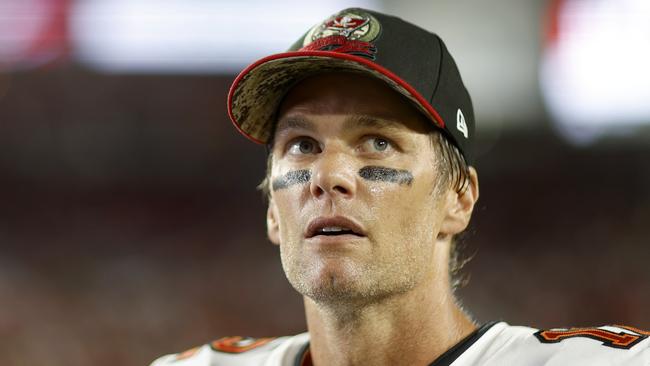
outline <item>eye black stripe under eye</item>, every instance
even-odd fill
[[[386,167],[376,166],[367,166],[360,169],[358,173],[361,178],[371,181],[380,181],[400,184],[401,185],[411,185],[414,178],[413,177],[412,173],[406,170],[400,170]]]
[[[297,170],[295,171],[291,171],[280,177],[273,180],[272,185],[272,190],[275,191],[287,188],[293,185],[307,183],[311,180],[311,170]]]

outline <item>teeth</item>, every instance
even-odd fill
[[[334,226],[330,226],[332,227],[325,227],[319,230],[319,231],[324,232],[338,232],[347,230],[347,229],[340,227]]]

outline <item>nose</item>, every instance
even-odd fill
[[[323,151],[314,165],[312,169],[312,179],[310,185],[310,191],[313,197],[318,198],[328,197],[333,199],[336,198],[345,198],[349,199],[355,195],[357,181],[354,166],[345,153],[337,152],[327,152]]]

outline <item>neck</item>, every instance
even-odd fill
[[[437,288],[428,281],[406,293],[387,298],[381,301],[360,307],[352,306],[338,306],[334,308],[330,305],[317,303],[305,296],[305,306],[310,338],[310,351],[314,365],[350,366],[355,365],[428,365],[447,350],[464,338],[477,328],[457,304],[448,285]],[[433,281],[433,283],[449,283],[449,281]]]

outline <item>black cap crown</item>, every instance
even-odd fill
[[[345,70],[365,73],[383,80],[392,88],[406,97],[440,129],[460,150],[469,164],[472,160],[471,143],[474,137],[475,122],[471,99],[453,59],[439,36],[396,17],[358,8],[351,8],[339,12],[307,31],[287,52],[269,56],[254,63],[241,72],[231,87],[228,99],[228,112],[237,129],[256,143],[266,143],[270,140],[276,111],[284,95],[299,81],[311,75],[324,72]]]

